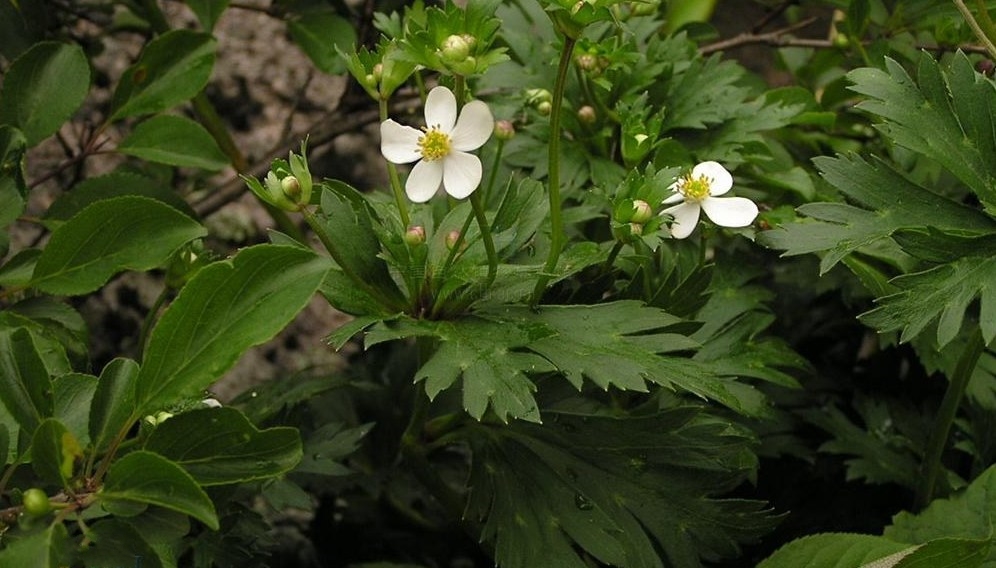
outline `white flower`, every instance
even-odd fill
[[[671,214],[674,220],[670,228],[672,236],[677,239],[683,239],[690,235],[697,223],[702,209],[714,224],[725,227],[744,227],[750,225],[758,215],[758,208],[751,200],[741,197],[716,197],[727,193],[733,186],[733,177],[720,163],[708,161],[696,165],[689,174],[680,178],[669,187],[675,193],[664,200],[663,204],[677,204],[663,210],[662,214]]]
[[[407,179],[405,188],[408,199],[419,204],[428,200],[442,187],[452,198],[463,199],[470,195],[480,184],[482,176],[482,166],[478,156],[467,153],[482,146],[490,137],[494,128],[494,120],[487,105],[480,101],[473,101],[466,104],[457,118],[456,98],[448,88],[440,86],[432,89],[427,96],[425,107],[426,128],[421,131],[388,119],[381,124],[381,152],[387,160],[396,164],[405,164],[417,161]]]

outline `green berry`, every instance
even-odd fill
[[[22,498],[23,510],[25,514],[31,517],[41,517],[49,513],[52,509],[48,496],[44,491],[38,488],[31,488],[24,492]]]

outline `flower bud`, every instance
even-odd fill
[[[653,218],[653,208],[644,200],[637,199],[632,202],[633,213],[630,219],[631,223],[640,224],[646,223]]]
[[[460,36],[467,44],[472,51],[475,48],[477,43],[477,39],[473,35],[468,33],[465,33],[460,35]]]
[[[425,228],[419,225],[416,225],[408,228],[403,237],[404,242],[410,246],[416,246],[425,242],[426,237]]]
[[[537,111],[543,116],[548,116],[552,111],[552,103],[544,101],[540,103],[536,106]]]
[[[630,234],[634,236],[638,236],[642,235],[644,225],[640,223],[633,222],[629,224]]]
[[[297,201],[301,195],[301,185],[298,179],[294,175],[289,175],[280,180],[281,190],[293,201]]]
[[[457,230],[453,230],[446,234],[445,243],[448,250],[453,250],[461,239],[461,233]]]
[[[600,70],[598,58],[596,55],[588,53],[583,53],[576,56],[575,61],[579,68],[585,71],[591,72]]]
[[[597,120],[597,114],[594,108],[589,105],[584,105],[578,109],[577,113],[577,117],[580,122],[584,124],[594,124]]]
[[[993,75],[996,70],[996,64],[990,59],[982,59],[976,63],[975,67],[978,72],[992,78]]]
[[[544,102],[548,103],[552,101],[552,94],[547,89],[539,88],[533,88],[525,91],[526,104],[532,106],[536,106]]]
[[[495,124],[494,134],[495,138],[501,141],[510,141],[515,135],[515,129],[513,123],[507,120],[498,120]]]
[[[443,41],[440,49],[443,60],[449,63],[456,63],[464,61],[470,54],[470,45],[464,37],[460,35],[450,35]]]
[[[371,75],[375,81],[380,81],[383,75],[383,69],[384,67],[382,63],[377,63],[373,66]]]

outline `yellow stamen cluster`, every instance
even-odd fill
[[[440,159],[449,154],[451,150],[451,139],[449,135],[443,132],[437,127],[426,129],[425,134],[420,137],[417,142],[422,158],[427,161],[432,161]]]
[[[687,198],[694,200],[699,201],[709,196],[712,182],[712,179],[702,175],[696,178],[689,174],[679,181],[678,188],[679,192]]]

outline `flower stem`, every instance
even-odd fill
[[[920,482],[915,495],[914,510],[920,510],[928,505],[934,498],[937,478],[942,467],[941,459],[948,439],[951,427],[970,379],[985,346],[980,328],[976,327],[970,336],[951,376],[949,384],[936,417],[934,426],[929,438],[919,478]]]
[[[952,0],[957,8],[973,31],[986,48],[991,57],[996,57],[996,46],[993,42],[993,38],[986,32],[992,32],[992,30],[985,30],[973,16],[963,0]],[[980,15],[985,14],[984,19],[988,20],[988,13],[985,7],[985,3],[981,1]]]
[[[538,278],[529,304],[534,306],[538,303],[555,269],[566,238],[561,212],[560,179],[560,125],[563,97],[568,73],[576,40],[565,36],[551,102],[548,179],[551,228],[551,237],[550,248],[543,272]]]
[[[406,230],[410,225],[410,218],[407,207],[404,193],[396,165],[385,160],[387,167],[390,181],[396,204],[402,224],[402,230]],[[388,101],[382,97],[379,102],[380,120],[382,122],[388,119]]]
[[[486,217],[484,208],[482,204],[480,194],[475,192],[470,195],[470,199],[481,233],[488,259],[488,270],[486,287],[490,287],[493,283],[496,276],[497,262],[497,256],[491,232]]]
[[[616,240],[603,266],[603,272],[607,273],[611,270],[614,263],[619,254],[625,245],[621,240]]]
[[[499,139],[497,142],[497,148],[489,171],[489,175],[486,187],[484,189],[484,194],[489,200],[491,197],[493,188],[499,169],[505,142]]]

